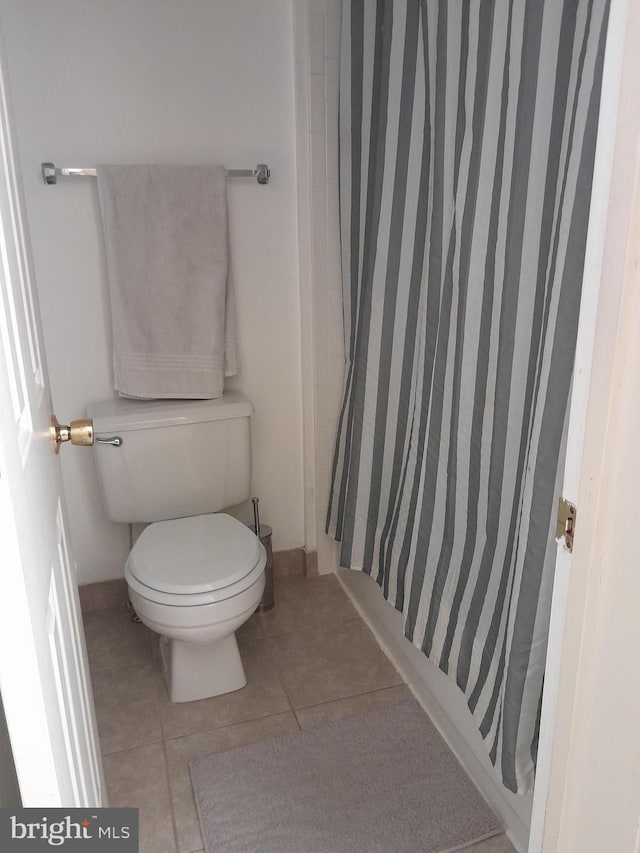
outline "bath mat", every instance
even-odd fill
[[[195,759],[190,766],[200,825],[207,853],[441,853],[460,849],[500,832],[497,820],[416,702],[403,702],[394,707],[353,717],[310,731],[291,734]]]

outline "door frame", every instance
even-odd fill
[[[562,818],[563,792],[567,777],[572,728],[579,720],[580,708],[575,706],[576,688],[588,669],[588,637],[584,622],[590,585],[593,581],[592,532],[598,527],[598,492],[593,486],[593,476],[602,475],[603,458],[610,439],[604,428],[614,395],[614,356],[630,344],[628,337],[618,337],[624,278],[619,251],[628,239],[633,182],[628,177],[636,170],[636,147],[639,131],[636,114],[624,112],[625,97],[640,77],[639,3],[635,0],[612,0],[605,68],[596,171],[591,213],[589,253],[581,312],[576,375],[573,386],[571,416],[578,434],[579,454],[568,459],[566,471],[567,497],[575,496],[579,514],[576,550],[572,560],[560,553],[558,579],[554,593],[539,761],[529,852],[553,851]],[[3,559],[14,565],[16,536],[6,484],[0,478],[0,515]],[[32,688],[22,683],[26,701]],[[586,417],[581,424],[574,421],[586,410]],[[16,624],[20,623],[19,608],[13,611]],[[618,81],[623,92],[618,110]],[[632,153],[632,159],[625,158],[624,151]],[[19,594],[15,576],[12,583]],[[626,40],[624,51],[618,48]],[[600,280],[608,284],[600,289]]]
[[[574,727],[580,726],[586,710],[578,705],[578,686],[590,671],[592,638],[587,621],[589,598],[597,581],[596,558],[608,544],[597,537],[604,514],[617,511],[624,517],[628,495],[609,493],[606,507],[601,501],[607,461],[615,451],[616,433],[607,428],[620,393],[620,379],[616,376],[615,363],[633,353],[633,330],[621,324],[626,291],[633,285],[625,271],[632,235],[634,203],[638,203],[636,177],[640,164],[640,113],[637,102],[637,82],[640,77],[640,2],[636,0],[611,0],[587,248],[572,393],[563,496],[577,505],[576,536],[573,556],[559,547],[554,585],[532,820],[528,853],[555,853],[565,819],[566,797],[586,782],[569,774]],[[635,400],[632,387],[626,390],[629,406]]]

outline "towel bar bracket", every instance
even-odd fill
[[[57,178],[55,164],[47,162],[41,164],[42,168],[42,173],[43,179],[45,184],[50,185],[55,185],[57,182]]]
[[[54,163],[50,162],[43,162],[41,165],[43,181],[47,185],[51,186],[57,184],[58,177],[92,176],[96,176],[96,168],[84,168],[56,167]],[[258,164],[254,169],[238,170],[230,169],[226,170],[227,177],[251,177],[256,179],[259,184],[264,185],[268,185],[271,173],[268,164]]]
[[[255,171],[255,176],[259,184],[265,185],[269,183],[270,174],[270,170],[267,164],[258,164]]]

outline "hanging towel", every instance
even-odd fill
[[[225,168],[221,166],[99,166],[96,173],[104,230],[112,319],[114,386],[121,396],[150,399],[159,398],[207,399],[223,396],[224,377],[237,374],[234,303],[229,264]]]

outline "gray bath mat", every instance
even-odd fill
[[[189,765],[206,853],[436,853],[457,850],[498,833],[499,824],[417,703],[406,702],[394,707],[342,720],[338,723],[306,732],[296,733],[198,758]]]

